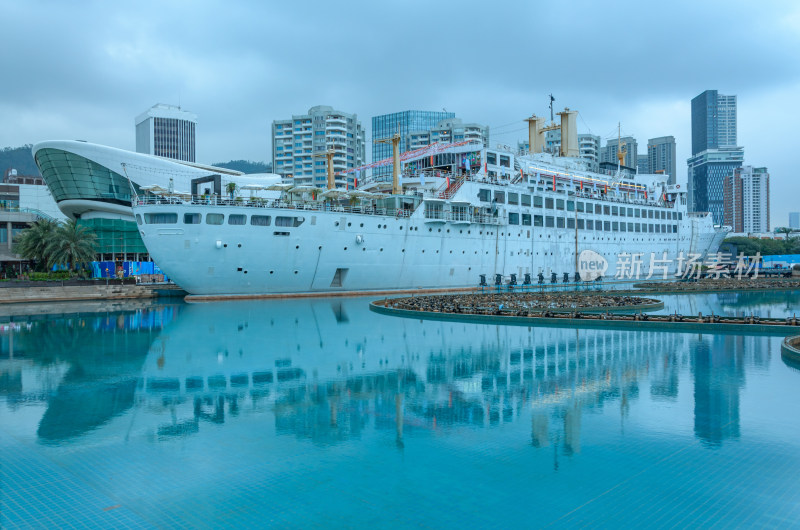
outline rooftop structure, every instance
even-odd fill
[[[163,104],[157,104],[135,118],[136,136],[136,152],[191,162],[195,162],[195,136],[197,121],[197,116],[176,106]]]

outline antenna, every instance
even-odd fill
[[[549,105],[551,116],[551,123],[554,122],[553,103],[555,100],[555,99],[551,92],[549,95],[550,102]]]

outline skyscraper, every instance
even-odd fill
[[[715,90],[707,90],[694,98],[691,103],[692,115],[692,155],[696,155],[702,151],[724,147],[735,147],[737,143],[737,99],[735,95],[731,96],[721,95]]]
[[[372,135],[374,140],[390,138],[395,134],[400,133],[400,152],[402,153],[409,150],[409,132],[414,131],[428,131],[437,126],[442,120],[455,118],[455,113],[443,111],[423,111],[410,110],[376,116],[372,117]],[[378,161],[392,156],[392,145],[385,143],[372,143],[372,162]],[[372,175],[391,175],[392,167],[375,168]]]
[[[606,144],[601,150],[601,157],[600,162],[605,162],[614,164],[618,163],[617,153],[620,148],[621,143],[625,152],[625,156],[621,165],[636,169],[638,160],[638,145],[636,140],[630,136],[625,137],[609,139]]]
[[[197,115],[183,110],[178,106],[157,104],[135,118],[136,136],[136,152],[191,162],[195,162],[195,133],[197,122]]]
[[[800,212],[790,212],[789,215],[789,228],[796,229],[800,229]]]
[[[757,233],[770,231],[769,174],[766,167],[756,168],[749,166],[744,166],[734,170],[733,175],[725,177],[724,200],[724,224],[732,226],[734,232]]]
[[[713,215],[716,224],[723,224],[723,190],[725,177],[732,175],[734,170],[742,165],[744,155],[743,148],[736,145],[737,134],[736,97],[721,95],[715,90],[707,90],[692,100],[692,156],[688,161],[688,194],[690,211],[710,211]]]
[[[309,109],[308,113],[303,115],[293,115],[290,119],[276,120],[272,122],[272,155],[273,171],[287,178],[291,175],[294,183],[312,185],[325,188],[327,180],[327,162],[324,156],[313,156],[323,154],[330,149],[334,150],[333,164],[335,172],[360,166],[365,163],[365,133],[356,114],[351,114],[336,110],[329,106],[316,106]]]
[[[656,138],[649,139],[647,148],[648,170],[649,173],[663,172],[665,174],[669,175],[668,182],[671,185],[676,184],[676,144],[674,136],[665,136]]]

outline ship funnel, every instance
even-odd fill
[[[565,108],[564,111],[558,113],[561,121],[561,148],[560,155],[566,157],[580,157],[578,141],[576,121],[577,111],[570,110],[569,108]]]
[[[544,151],[545,143],[543,126],[544,128],[545,118],[532,115],[531,117],[526,119],[529,125],[529,151],[531,154],[536,153],[540,153]]]

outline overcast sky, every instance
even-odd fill
[[[533,113],[547,114],[547,94],[554,93],[557,107],[579,109],[578,130],[612,138],[620,121],[623,133],[635,136],[643,153],[648,138],[673,134],[677,141],[679,182],[686,181],[686,160],[690,153],[690,99],[708,88],[738,96],[738,137],[748,165],[767,166],[771,175],[772,225],[786,225],[788,212],[800,210],[796,134],[800,88],[800,1],[614,1],[440,2],[432,1],[306,2],[51,2],[0,0],[3,44],[0,48],[0,148],[53,139],[81,139],[134,151],[134,117],[156,103],[178,104],[198,115],[197,159],[206,163],[238,159],[270,161],[270,121],[304,113],[319,103],[358,114],[369,135],[373,115],[412,109],[450,111],[466,121],[490,125],[492,143],[514,144],[527,135],[523,118]]]

